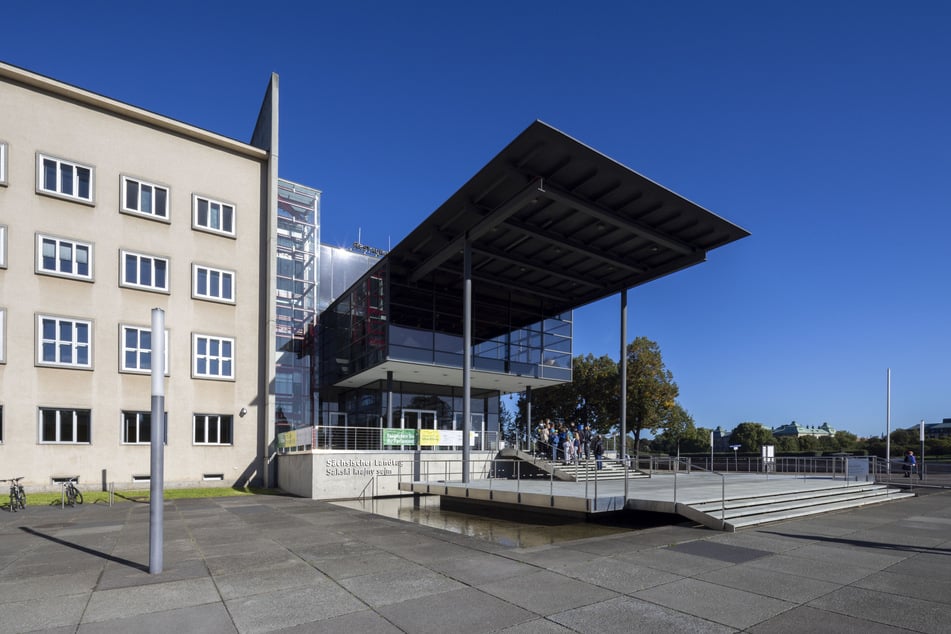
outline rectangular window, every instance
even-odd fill
[[[36,269],[38,273],[63,276],[86,280],[93,280],[92,258],[93,252],[93,245],[72,240],[37,234],[36,239]]]
[[[7,225],[0,225],[0,268],[7,268]]]
[[[193,195],[193,227],[229,235],[235,235],[235,206],[196,195]]]
[[[43,315],[37,315],[37,365],[92,369],[92,321]]]
[[[168,274],[169,266],[168,259],[125,251],[120,251],[120,286],[146,290],[168,292]]]
[[[0,443],[1,445],[4,441],[4,437],[3,414],[3,407],[4,406],[0,405]]]
[[[141,327],[122,324],[120,328],[120,372],[151,373],[151,356],[152,348],[150,327]],[[165,330],[165,375],[169,376],[169,331]]]
[[[135,411],[122,411],[122,425],[121,436],[123,444],[150,444],[151,440],[151,412]],[[167,446],[167,411],[165,415],[163,434],[163,443]]]
[[[80,444],[91,444],[91,410],[40,408],[39,413],[39,438],[41,443]]]
[[[124,176],[121,183],[121,211],[147,216],[154,219],[169,220],[169,188]]]
[[[41,154],[37,154],[37,188],[39,192],[88,203],[93,203],[94,181],[94,168]]]
[[[193,376],[199,378],[234,379],[234,339],[197,334],[193,334]]]
[[[233,417],[229,415],[195,414],[193,420],[194,428],[193,443],[197,445],[232,445],[232,437]]]
[[[7,179],[8,149],[7,143],[0,141],[0,185],[7,185],[8,183]]]
[[[0,308],[0,364],[5,363],[6,361],[6,308]]]
[[[233,271],[221,270],[193,264],[193,297],[197,298],[230,303],[234,303],[234,278],[235,274]]]

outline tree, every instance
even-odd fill
[[[617,365],[609,356],[595,357],[589,353],[586,357],[580,355],[572,359],[572,382],[532,391],[532,425],[546,418],[573,423],[581,423],[605,433],[616,423],[618,416],[618,384]],[[517,403],[519,420],[524,421],[527,413],[525,398],[521,394]]]
[[[673,379],[673,375],[664,364],[658,344],[644,337],[638,337],[627,346],[626,354],[627,372],[627,431],[633,433],[635,447],[639,446],[641,433],[646,430],[652,433],[663,427],[679,393],[679,389]]]
[[[775,438],[776,442],[775,444],[777,452],[797,452],[800,448],[797,438],[793,436],[783,436]]]
[[[709,439],[711,430],[696,428],[692,417],[679,403],[675,403],[673,407],[668,411],[664,431],[652,441],[651,446],[653,450],[666,452],[673,455],[679,450],[683,452],[690,453],[709,451],[710,447]]]
[[[517,446],[517,439],[519,432],[519,422],[513,414],[506,408],[505,403],[500,401],[499,406],[499,427],[501,434],[502,440],[504,440],[507,446]]]
[[[837,443],[839,451],[848,452],[859,450],[861,447],[858,438],[855,434],[845,431],[837,431],[834,436]]]
[[[775,439],[769,429],[759,423],[753,422],[745,422],[738,425],[731,434],[730,441],[731,445],[741,445],[740,450],[744,452],[758,452],[763,445],[770,444],[775,444]]]

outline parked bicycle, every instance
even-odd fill
[[[25,510],[26,502],[26,496],[24,488],[20,482],[23,478],[23,476],[6,480],[1,481],[3,482],[10,482],[10,494],[9,509],[11,512],[15,512],[19,510]]]
[[[64,489],[63,496],[66,504],[72,506],[83,503],[83,495],[75,485],[76,481],[75,477],[62,482]]]

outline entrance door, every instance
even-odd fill
[[[416,449],[425,449],[430,450],[435,448],[432,446],[421,447],[419,444],[419,429],[436,430],[437,411],[423,410],[402,410],[401,425],[402,429],[412,429],[417,430],[417,442]],[[401,449],[406,449],[406,446],[401,446]]]

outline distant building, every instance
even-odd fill
[[[730,450],[730,437],[732,432],[726,432],[722,430],[722,427],[718,426],[713,432],[713,442],[712,442],[714,451],[726,451]]]
[[[944,418],[941,423],[925,423],[924,428],[925,437],[929,439],[951,437],[951,418]],[[919,424],[909,428],[909,431],[913,431],[917,432],[920,428]]]
[[[785,437],[791,437],[798,438],[807,436],[811,436],[817,438],[830,437],[834,437],[836,430],[827,423],[823,423],[820,427],[801,425],[794,421],[771,430],[774,437],[778,438]]]

